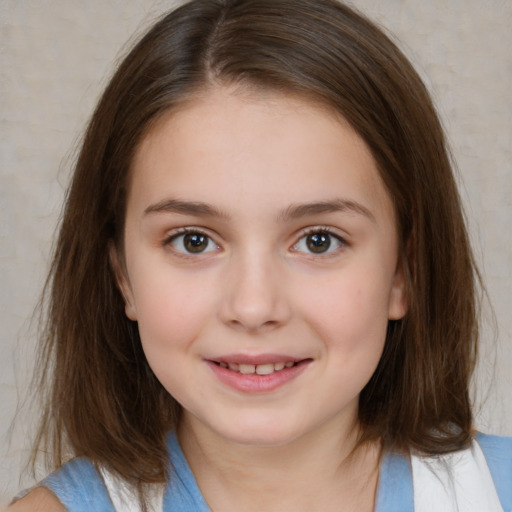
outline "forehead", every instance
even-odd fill
[[[334,196],[350,195],[349,199],[370,204],[381,213],[392,214],[392,206],[371,153],[365,143],[341,116],[315,103],[292,96],[269,92],[243,91],[220,87],[187,102],[179,110],[168,114],[158,121],[141,142],[133,161],[128,205],[137,203],[139,209],[150,203],[165,200],[166,196],[209,202],[222,202],[224,207],[235,206],[261,211],[264,206],[277,207],[279,203],[330,199]]]

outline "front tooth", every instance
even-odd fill
[[[274,366],[275,371],[279,371],[283,369],[284,369],[285,365],[284,361],[279,363],[275,363]]]
[[[268,375],[274,372],[274,364],[270,363],[271,364],[261,364],[256,366],[256,373],[259,375]]]
[[[243,374],[254,374],[255,372],[256,366],[251,364],[239,364],[239,372]]]
[[[236,363],[229,363],[229,368],[230,370],[238,372],[239,370],[239,365]]]
[[[223,362],[220,362],[219,364],[222,368],[226,368],[226,369],[228,368],[228,364]]]

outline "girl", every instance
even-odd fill
[[[57,470],[11,507],[13,511],[38,510],[307,511],[499,511],[512,509],[512,441],[474,434],[468,384],[476,358],[477,328],[475,296],[478,280],[441,127],[425,87],[404,56],[376,26],[335,0],[194,0],[163,18],[142,39],[122,63],[105,92],[89,125],[68,195],[48,288],[48,323],[42,342],[44,389],[50,389],[35,450],[45,448]]]

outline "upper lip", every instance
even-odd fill
[[[281,362],[291,362],[295,363],[309,358],[298,357],[284,354],[268,354],[249,355],[247,354],[232,354],[209,358],[207,360],[218,363],[223,362],[228,364],[233,363],[258,365],[269,364],[273,364]]]

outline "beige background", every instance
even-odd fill
[[[31,423],[29,410],[22,410],[17,426],[9,437],[10,427],[21,395],[28,385],[33,356],[33,331],[28,323],[43,281],[52,239],[75,146],[96,99],[125,43],[135,31],[140,32],[150,25],[152,19],[176,2],[150,0],[0,0],[0,326],[0,495],[8,496],[30,481],[29,477],[19,480]],[[463,181],[462,190],[476,251],[495,311],[498,330],[495,342],[487,326],[484,332],[483,363],[479,373],[478,426],[485,431],[512,434],[512,400],[510,396],[512,357],[512,115],[511,99],[512,83],[512,1],[501,0],[355,0],[354,4],[395,33],[402,47],[413,60],[432,91],[448,132]]]

